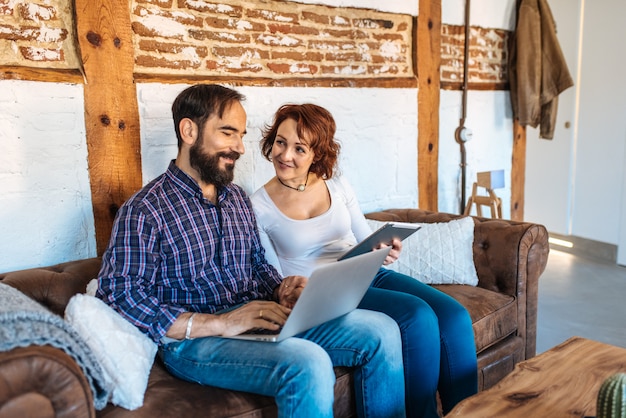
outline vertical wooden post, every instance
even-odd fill
[[[526,128],[520,125],[518,119],[514,117],[513,134],[512,162],[511,173],[511,205],[510,212],[511,220],[520,221],[524,221],[525,181],[526,155]],[[516,14],[516,22],[515,31],[517,28],[517,22],[519,9],[521,4],[521,0],[517,0],[515,12]],[[515,37],[512,37],[512,42],[515,42]]]
[[[525,179],[526,157],[526,128],[520,125],[518,119],[514,118],[512,159],[511,178],[511,220],[520,221],[524,220]]]
[[[142,186],[139,123],[139,116],[135,85],[133,81],[134,57],[129,5],[128,0],[75,0],[76,29],[86,80],[84,88],[86,134],[92,199],[98,256],[102,254],[108,243],[115,214],[120,205]]]
[[[419,7],[417,29],[417,38],[418,58],[417,62],[418,78],[418,172],[419,206],[422,209],[438,211],[438,165],[439,131],[440,81],[441,39],[441,0],[419,0]]]

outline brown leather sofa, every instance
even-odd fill
[[[547,229],[538,224],[479,218],[475,218],[474,258],[479,280],[478,287],[462,285],[440,285],[436,287],[456,298],[469,310],[473,321],[477,348],[480,390],[490,387],[511,371],[516,362],[535,356],[538,280],[546,265],[549,250]],[[276,417],[276,408],[272,398],[199,385],[182,381],[169,375],[157,358],[152,369],[143,406],[131,412],[110,404],[103,410],[95,411],[89,384],[71,358],[61,350],[50,347],[31,346],[0,353],[0,417],[34,416],[41,417],[104,417],[109,418],[132,417]],[[97,275],[101,260],[94,258],[65,263],[54,266],[0,274],[2,282],[15,287],[61,316],[72,295],[84,291],[88,282]],[[393,209],[366,215],[372,219],[411,222],[443,222],[459,217],[451,214],[436,213],[415,209]],[[350,369],[336,368],[335,417],[355,417]]]

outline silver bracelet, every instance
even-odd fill
[[[191,314],[187,321],[187,323],[185,337],[186,340],[191,339],[190,336],[192,328],[193,320],[193,319],[196,314],[195,312]]]

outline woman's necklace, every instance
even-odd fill
[[[307,176],[304,184],[301,184],[297,187],[293,187],[284,183],[278,176],[276,176],[277,180],[284,186],[291,189],[295,190],[299,192],[304,192],[308,183],[308,178],[309,176],[307,172]]]

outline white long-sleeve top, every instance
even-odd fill
[[[331,203],[329,210],[316,217],[304,220],[296,220],[288,217],[279,210],[263,187],[259,188],[251,197],[253,208],[256,216],[262,244],[266,251],[266,258],[283,276],[296,275],[308,276],[317,266],[334,261],[343,253],[370,234],[371,230],[359,206],[355,193],[347,181],[338,176],[324,182],[330,193]]]

